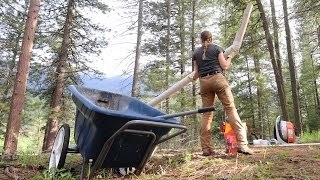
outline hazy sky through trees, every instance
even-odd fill
[[[105,15],[93,15],[99,23],[105,24],[111,31],[106,33],[106,37],[109,43],[107,47],[103,50],[101,54],[102,60],[96,60],[97,64],[93,66],[102,71],[105,75],[109,77],[117,75],[121,75],[123,71],[128,71],[128,66],[133,69],[134,56],[133,51],[135,46],[136,40],[136,27],[129,31],[127,29],[131,22],[132,21],[137,19],[137,17],[126,18],[125,8],[121,8],[123,3],[115,0],[105,0],[107,5],[112,9]]]
[[[114,0],[105,0],[107,5],[112,9],[105,15],[100,15],[96,14],[92,16],[99,22],[106,25],[108,29],[112,29],[110,32],[106,32],[106,36],[109,44],[106,48],[102,50],[102,55],[101,53],[102,60],[97,60],[93,66],[102,71],[108,77],[120,75],[125,71],[130,74],[134,73],[133,72],[134,62],[134,49],[136,41],[136,24],[131,30],[127,30],[130,25],[137,20],[137,16],[129,16],[126,14],[129,10],[124,6],[127,4],[120,1]],[[282,1],[275,1],[276,11],[278,22],[281,28],[283,28],[283,24]],[[280,41],[283,47],[285,39],[284,35],[280,35]],[[294,25],[292,21],[290,21],[290,26],[292,30],[292,33],[294,37]],[[141,61],[142,65],[147,61],[145,57],[141,56]],[[289,0],[288,3],[289,12],[292,10],[291,1]],[[270,6],[264,5],[265,11],[270,11]],[[241,23],[241,19],[239,19],[239,24]],[[283,54],[283,58],[287,55]],[[295,38],[293,37],[293,41]]]

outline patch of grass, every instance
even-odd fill
[[[265,179],[269,177],[272,177],[272,171],[270,165],[271,164],[268,164],[264,165],[256,165],[254,168],[254,173],[258,180],[259,179]]]
[[[149,176],[140,176],[139,178],[142,180],[151,180],[149,179],[154,180],[161,180],[162,175],[151,175]]]
[[[80,153],[74,153],[76,154],[70,153],[68,153],[66,157],[65,164],[66,167],[72,167],[74,166],[81,165],[83,161],[83,158]],[[48,159],[49,161],[49,156]]]
[[[170,157],[168,159],[168,164],[171,166],[175,167],[179,167],[179,164],[181,164],[177,161],[178,160]]]
[[[320,159],[320,154],[317,154],[313,156],[313,158]]]
[[[213,165],[220,164],[224,163],[225,161],[220,158],[208,159],[210,158],[206,158],[203,160],[203,164],[205,165],[209,165],[209,166]]]
[[[176,156],[168,157],[168,163],[170,166],[177,167],[181,167],[182,164],[187,163],[191,161],[192,161],[192,154],[187,151],[186,151],[182,154],[180,154]]]
[[[31,178],[30,180],[53,180],[51,179],[58,180],[76,180],[77,178],[71,172],[64,169],[50,169],[52,170],[47,170],[45,171],[41,174],[39,174]]]
[[[308,150],[310,151],[314,151],[315,149],[315,147],[313,146],[308,146]]]
[[[298,169],[297,173],[298,171],[298,176],[301,177],[303,177],[303,179],[308,180],[313,179],[309,177],[311,176],[308,176],[308,172],[306,172],[306,170],[301,168],[299,169]]]
[[[248,156],[238,156],[239,163],[243,163],[246,164],[250,163],[250,159],[249,161]]]
[[[248,178],[252,176],[252,173],[250,172],[244,172],[242,175],[243,179],[250,179]]]
[[[37,154],[41,153],[42,143],[43,137],[42,133],[39,138],[35,138],[36,135],[32,135],[28,137],[26,136],[19,136],[18,146],[17,148],[18,152],[26,153],[31,154]]]
[[[48,155],[43,154],[35,155],[26,154],[23,154],[19,155],[18,159],[18,163],[23,164],[34,164],[46,166],[49,158]]]
[[[299,143],[311,143],[320,142],[320,131],[315,131],[317,132],[307,132],[303,133],[303,134],[299,139]]]
[[[184,167],[182,171],[186,173],[191,173],[196,172],[196,169],[194,168],[188,167]]]
[[[192,154],[187,151],[185,152],[184,153],[183,157],[182,157],[184,162],[190,162],[192,159]]]
[[[282,150],[284,151],[280,151],[278,154],[279,160],[280,160],[284,159],[288,157],[290,153],[288,150]]]

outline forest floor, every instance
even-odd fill
[[[255,154],[250,156],[241,154],[233,155],[225,154],[223,149],[215,149],[216,154],[209,157],[202,157],[200,150],[182,151],[175,150],[157,151],[148,161],[144,169],[140,175],[121,176],[113,170],[98,170],[94,179],[114,179],[118,180],[122,179],[161,180],[181,179],[185,180],[202,179],[277,179],[319,179],[320,175],[320,145],[306,145],[304,146],[294,146],[286,147],[280,146],[258,147],[253,147]],[[0,179],[52,179],[46,176],[47,166],[49,155],[39,157],[28,157],[23,160],[11,161],[1,161]],[[54,179],[78,179],[81,169],[81,156],[68,155],[66,161],[65,167],[68,171],[64,174],[60,174],[60,177]]]

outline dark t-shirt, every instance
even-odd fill
[[[211,72],[218,71],[222,72],[222,69],[219,63],[218,56],[220,52],[224,52],[224,50],[220,47],[217,45],[213,44],[209,44],[206,53],[206,57],[203,61],[202,57],[203,51],[203,47],[201,47],[197,48],[193,55],[193,59],[192,60],[197,62],[199,75],[201,76]]]

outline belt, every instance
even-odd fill
[[[215,74],[222,73],[219,71],[212,71],[214,72],[207,73],[200,76],[202,78],[203,77],[210,76]]]

